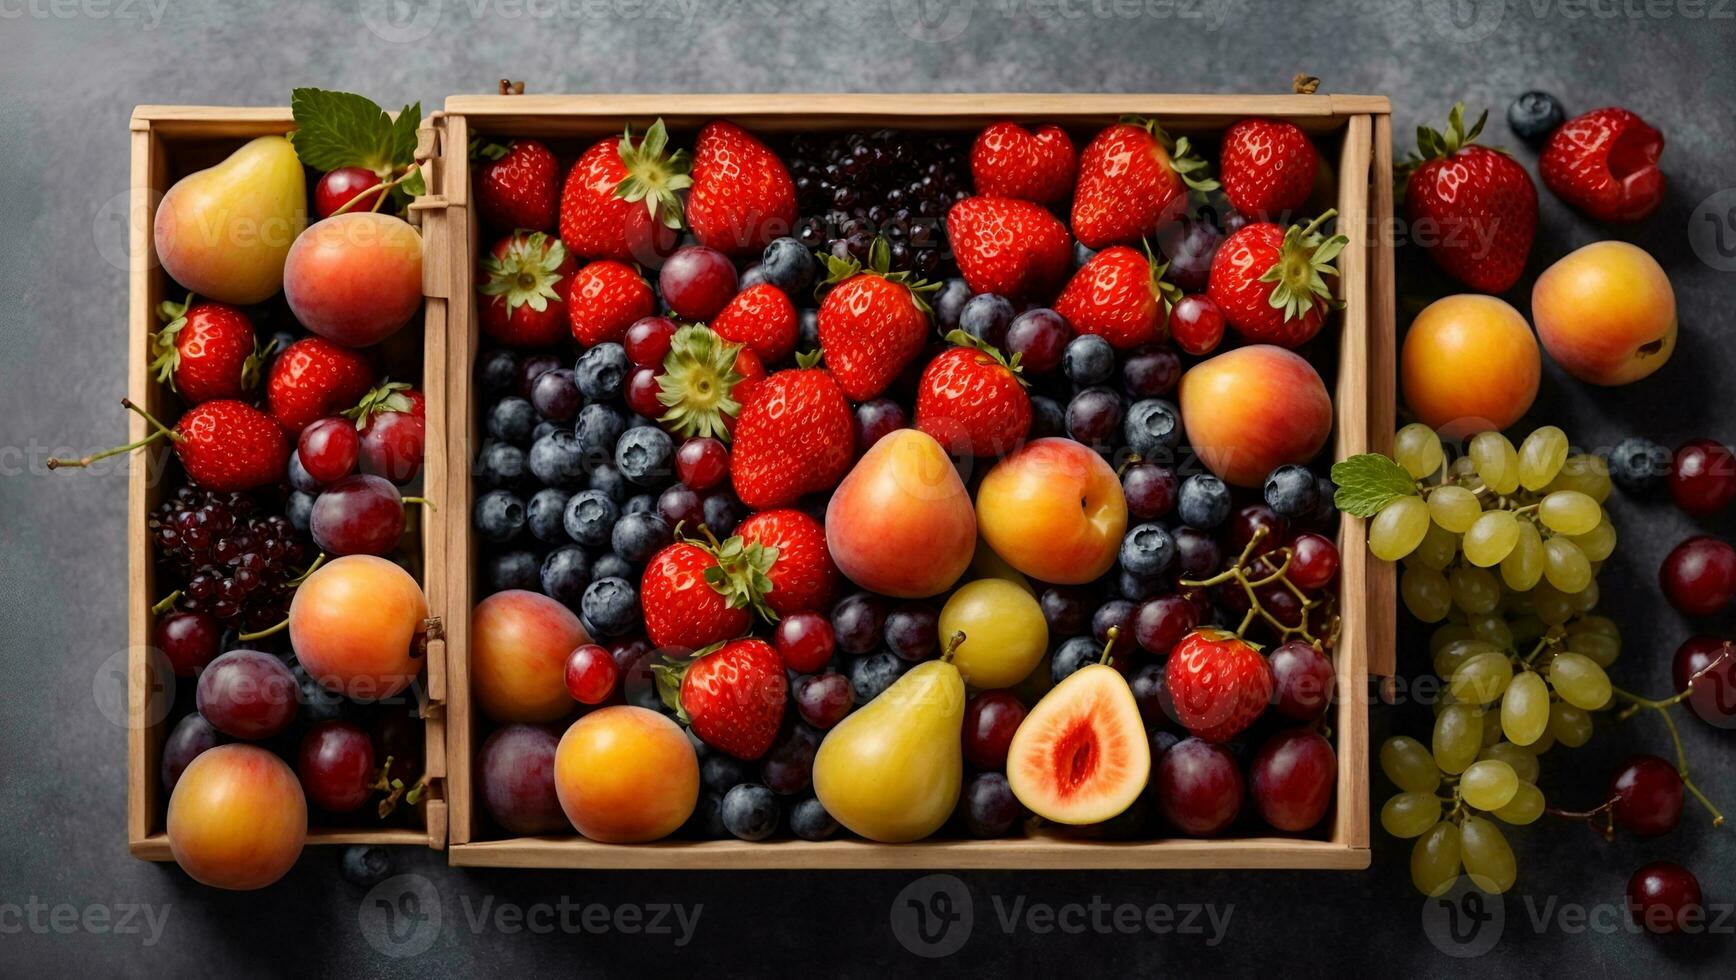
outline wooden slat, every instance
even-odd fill
[[[1372,184],[1373,214],[1376,224],[1369,278],[1369,344],[1366,374],[1370,380],[1369,407],[1370,451],[1390,453],[1396,424],[1396,303],[1394,186],[1391,116],[1374,116]],[[1392,677],[1396,671],[1397,595],[1397,565],[1375,562],[1367,578],[1369,601],[1370,672],[1381,677]]]

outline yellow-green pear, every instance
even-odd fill
[[[248,142],[216,165],[186,176],[171,186],[157,207],[153,230],[156,254],[165,272],[183,287],[203,297],[237,305],[259,303],[282,289],[285,261],[290,248],[307,224],[306,175],[291,142],[282,136],[266,136]]]

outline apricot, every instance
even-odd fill
[[[420,310],[422,301],[422,242],[415,228],[395,216],[363,211],[332,216],[309,227],[291,246],[283,271],[284,295],[297,320],[311,332],[348,347],[369,347],[398,331]]]
[[[1572,376],[1586,382],[1605,386],[1625,384],[1647,377],[1668,361],[1675,347],[1677,335],[1676,301],[1671,283],[1658,262],[1643,249],[1623,241],[1601,241],[1584,246],[1555,262],[1538,279],[1532,292],[1532,314],[1543,348]]]
[[[377,556],[355,555],[337,558],[320,567],[298,587],[289,610],[290,641],[301,665],[326,688],[354,699],[371,700],[392,696],[406,689],[421,668],[423,660],[415,642],[429,616],[426,598],[413,577],[400,566]]]
[[[555,755],[555,787],[562,809],[576,830],[587,838],[606,843],[636,843],[664,838],[681,827],[693,813],[699,794],[699,766],[694,748],[681,728],[662,714],[637,706],[617,705],[596,710],[575,721],[562,737]]]
[[[286,257],[307,224],[306,176],[293,146],[283,136],[266,136],[248,142],[218,164],[184,177],[169,188],[158,205],[152,229],[155,252],[165,272],[183,287],[209,299],[240,305],[263,302],[283,287]]]
[[[190,876],[204,885],[235,890],[258,889],[279,880],[294,864],[304,847],[307,831],[307,804],[300,784],[290,767],[270,751],[253,745],[232,743],[210,748],[193,759],[176,784],[168,806],[167,834],[174,859]]]
[[[825,520],[828,549],[841,572],[855,584],[878,593],[903,598],[928,597],[944,591],[960,578],[973,559],[976,543],[976,517],[968,494],[949,456],[933,437],[914,429],[899,429],[878,440],[850,470],[829,501]]]
[[[1318,373],[1308,361],[1291,351],[1272,345],[1250,345],[1225,352],[1194,366],[1182,376],[1179,392],[1180,407],[1189,443],[1210,470],[1228,483],[1245,487],[1261,486],[1269,472],[1281,464],[1306,462],[1320,452],[1333,426],[1332,401]]]
[[[1001,460],[983,479],[977,494],[977,526],[989,547],[1014,569],[1040,581],[1059,584],[1080,584],[1097,579],[1113,565],[1127,524],[1126,505],[1119,479],[1101,455],[1071,439],[1047,438],[1033,441]]]
[[[1477,294],[1458,294],[1435,301],[1415,317],[1403,341],[1400,370],[1404,400],[1421,422],[1453,441],[1484,430],[1508,428],[1528,411],[1536,397],[1540,379],[1540,355],[1535,337],[1520,312],[1499,298]]]
[[[538,724],[560,720],[577,707],[565,684],[565,664],[573,649],[592,641],[577,616],[558,601],[541,594],[523,590],[509,590],[490,595],[475,607],[472,615],[470,663],[472,691],[485,715],[498,722]]]

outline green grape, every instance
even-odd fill
[[[1576,593],[1569,594],[1567,598],[1574,613],[1581,615],[1590,613],[1597,607],[1600,597],[1600,589],[1596,577],[1596,570],[1595,565],[1592,569],[1593,577],[1585,588]]]
[[[1484,640],[1472,636],[1461,640],[1456,640],[1445,645],[1432,656],[1433,669],[1438,676],[1444,679],[1452,679],[1464,663],[1478,656],[1491,653],[1504,656],[1500,648]]]
[[[1458,825],[1443,821],[1437,823],[1417,838],[1410,855],[1410,868],[1413,885],[1420,891],[1429,896],[1438,896],[1446,893],[1458,879],[1460,869],[1461,835]]]
[[[1584,553],[1571,541],[1564,537],[1555,536],[1544,541],[1544,574],[1549,583],[1561,592],[1569,595],[1580,592],[1587,588],[1592,582],[1592,570]]]
[[[1418,620],[1427,623],[1438,622],[1446,618],[1452,607],[1452,593],[1446,578],[1438,570],[1422,565],[1410,565],[1405,568],[1400,577],[1400,592],[1408,611]]]
[[[1523,648],[1531,646],[1545,635],[1549,628],[1533,613],[1527,612],[1509,620],[1509,626],[1513,634],[1515,648]]]
[[[1546,489],[1551,492],[1565,490],[1574,490],[1585,494],[1601,504],[1607,500],[1613,489],[1606,462],[1602,457],[1592,454],[1580,454],[1568,457],[1561,471]]]
[[[1481,503],[1472,491],[1457,485],[1442,485],[1429,492],[1428,501],[1431,517],[1436,524],[1455,534],[1464,534],[1483,512]]]
[[[1501,727],[1507,738],[1516,746],[1528,746],[1534,744],[1548,728],[1550,698],[1548,686],[1542,676],[1530,670],[1524,670],[1512,679],[1504,694],[1501,706]]]
[[[1451,676],[1449,689],[1455,698],[1462,702],[1472,704],[1487,704],[1500,697],[1513,677],[1512,663],[1506,653],[1497,651],[1478,654],[1464,661]]]
[[[1432,429],[1420,423],[1411,423],[1399,429],[1394,437],[1392,457],[1414,480],[1421,480],[1439,471],[1444,461],[1444,455],[1440,439]]]
[[[1513,551],[1519,539],[1521,521],[1510,511],[1489,511],[1482,514],[1464,535],[1461,548],[1467,560],[1478,567],[1487,568],[1499,564]]]
[[[1394,785],[1407,792],[1433,794],[1440,784],[1439,771],[1426,747],[1416,739],[1406,736],[1395,736],[1387,740],[1380,749],[1379,758],[1382,771]]]
[[[1418,837],[1439,822],[1442,808],[1441,801],[1431,793],[1401,792],[1388,799],[1381,809],[1380,820],[1382,827],[1392,836],[1404,839]]]
[[[1468,454],[1474,463],[1478,474],[1483,483],[1498,494],[1505,495],[1515,492],[1519,486],[1519,470],[1517,454],[1510,441],[1501,433],[1494,431],[1485,431],[1473,437],[1468,448]]]
[[[1503,741],[1487,747],[1479,754],[1479,761],[1488,760],[1497,760],[1508,764],[1522,782],[1535,782],[1538,777],[1540,768],[1535,755],[1528,749]]]
[[[1370,550],[1377,558],[1388,561],[1396,561],[1411,553],[1422,540],[1430,525],[1427,507],[1421,497],[1412,495],[1398,498],[1387,504],[1376,516],[1369,526],[1368,539]]]
[[[1562,652],[1555,655],[1548,665],[1548,677],[1551,687],[1570,705],[1587,710],[1596,710],[1605,706],[1612,695],[1611,684],[1603,668],[1587,657],[1573,652]]]
[[[1482,750],[1486,750],[1499,742],[1502,738],[1499,705],[1490,705],[1482,712],[1481,728],[1482,736],[1479,747],[1479,757]]]
[[[1540,757],[1556,744],[1557,739],[1552,731],[1547,730],[1535,743],[1525,747],[1528,752]]]
[[[1467,613],[1481,615],[1495,611],[1501,599],[1501,589],[1499,581],[1494,575],[1484,569],[1468,566],[1460,566],[1453,569],[1448,576],[1455,605]]]
[[[1535,525],[1528,521],[1519,521],[1517,538],[1513,548],[1502,561],[1500,569],[1501,577],[1507,587],[1517,593],[1527,593],[1543,578],[1545,555],[1542,538]]]
[[[1525,489],[1535,491],[1549,484],[1561,470],[1569,452],[1569,442],[1565,433],[1557,426],[1549,425],[1536,429],[1526,437],[1518,451],[1519,482]]]
[[[1463,704],[1451,704],[1442,710],[1436,719],[1432,742],[1432,754],[1438,769],[1449,774],[1459,774],[1474,761],[1483,747],[1483,710],[1479,707]]]
[[[1514,638],[1510,628],[1504,617],[1490,613],[1468,616],[1467,622],[1475,636],[1501,649],[1510,649],[1514,647]]]
[[[1510,889],[1516,878],[1516,861],[1508,842],[1495,824],[1481,817],[1466,816],[1461,825],[1461,859],[1465,870],[1475,886],[1487,893],[1500,894]]]
[[[1588,712],[1564,701],[1558,701],[1551,704],[1549,730],[1545,737],[1557,741],[1570,748],[1582,747],[1590,738],[1592,733],[1592,719]]]
[[[1513,798],[1504,806],[1492,811],[1492,815],[1510,825],[1518,826],[1533,823],[1545,812],[1545,799],[1543,793],[1530,781],[1521,781]]]
[[[1500,606],[1500,610],[1503,615],[1509,618],[1534,615],[1534,608],[1532,598],[1528,592],[1516,592],[1507,589],[1503,594]]]
[[[1457,556],[1460,543],[1459,536],[1431,522],[1422,540],[1411,555],[1406,559],[1407,563],[1418,564],[1439,571],[1444,571]]]
[[[1467,455],[1461,455],[1453,460],[1449,467],[1449,474],[1454,484],[1473,491],[1482,486],[1482,481],[1478,476],[1475,462]]]
[[[1579,491],[1563,490],[1550,493],[1539,502],[1537,516],[1544,526],[1557,533],[1570,536],[1588,534],[1600,525],[1603,519],[1602,509],[1596,501]]]
[[[1430,636],[1430,648],[1431,656],[1437,653],[1447,645],[1455,641],[1474,638],[1468,625],[1463,623],[1451,622],[1437,627]]]
[[[1571,598],[1546,581],[1538,584],[1532,592],[1534,609],[1541,620],[1549,626],[1562,626],[1574,614],[1574,604]]]
[[[1490,811],[1498,809],[1512,800],[1520,781],[1512,767],[1503,761],[1490,759],[1476,761],[1466,769],[1460,778],[1459,792],[1465,802],[1476,809]]]
[[[1590,562],[1601,562],[1609,558],[1614,552],[1617,542],[1617,532],[1605,515],[1592,530],[1583,534],[1571,535],[1572,539],[1585,553]]]
[[[1566,646],[1574,652],[1581,654],[1607,670],[1618,659],[1621,649],[1621,637],[1618,625],[1606,616],[1596,615],[1587,615],[1569,624],[1566,628]]]

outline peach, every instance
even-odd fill
[[[1583,381],[1605,386],[1626,384],[1650,376],[1670,358],[1677,339],[1676,301],[1670,281],[1658,262],[1643,249],[1623,241],[1603,241],[1586,245],[1555,262],[1538,279],[1532,292],[1532,314],[1542,346],[1569,374]]]
[[[1287,463],[1304,463],[1319,453],[1331,431],[1333,420],[1332,401],[1317,371],[1301,356],[1274,345],[1251,345],[1227,351],[1198,364],[1184,374],[1179,389],[1180,408],[1189,443],[1210,470],[1231,485],[1259,487],[1273,468]]]
[[[959,579],[972,560],[976,543],[976,517],[968,494],[949,456],[933,437],[914,429],[899,429],[879,439],[856,463],[829,500],[825,522],[828,548],[837,566],[853,583],[877,593],[904,598],[928,597],[944,591]]]
[[[472,614],[470,664],[472,690],[486,716],[500,723],[551,723],[574,711],[576,703],[567,691],[564,678],[566,660],[576,647],[592,642],[578,618],[560,602],[541,594],[523,590],[508,590],[491,595],[476,606]]]
[[[1011,567],[1042,582],[1078,585],[1099,578],[1113,565],[1127,525],[1127,510],[1120,482],[1114,471],[1096,452],[1070,439],[1046,438],[1031,442],[1003,459],[983,479],[977,495],[977,524],[987,545]]]
[[[662,839],[680,828],[693,813],[699,794],[699,768],[696,752],[682,729],[667,717],[642,707],[619,705],[596,710],[575,721],[561,739],[555,755],[555,786],[561,807],[575,828],[587,838],[606,843],[635,843]]]
[[[398,331],[419,311],[422,301],[422,242],[415,228],[394,216],[370,212],[350,212],[325,219],[308,228],[290,248],[284,269],[283,287],[286,300],[298,321],[311,332],[348,347],[371,346]]]
[[[1452,441],[1482,431],[1506,429],[1526,413],[1536,397],[1540,379],[1540,356],[1536,340],[1521,313],[1499,298],[1477,294],[1457,294],[1433,302],[1414,318],[1402,344],[1400,371],[1404,400],[1420,421]]]
[[[289,638],[301,665],[325,687],[348,697],[367,701],[396,695],[408,686],[423,665],[417,639],[429,616],[426,598],[413,577],[400,566],[377,556],[353,555],[334,559],[313,572],[296,590],[289,611]]]
[[[307,831],[307,804],[300,784],[290,767],[270,751],[250,744],[232,743],[210,748],[193,759],[176,783],[167,812],[167,834],[174,860],[194,879],[208,886],[237,890],[257,889],[277,881],[294,865],[304,847]]]
[[[286,257],[307,224],[306,175],[292,144],[281,135],[253,139],[214,166],[186,176],[171,186],[157,206],[153,227],[154,250],[165,271],[184,288],[214,300],[241,305],[263,302],[283,287]]]

